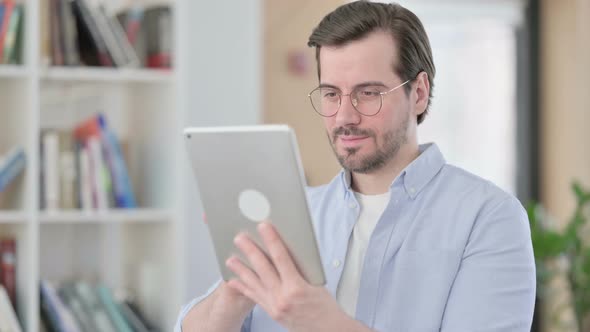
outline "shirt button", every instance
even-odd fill
[[[351,202],[350,204],[349,202],[349,208],[352,209],[356,209],[357,206],[355,202]]]
[[[334,261],[333,259],[332,265],[334,268],[338,268],[339,267],[341,263],[340,260],[336,259]]]
[[[415,187],[414,189],[413,187],[409,189],[410,193],[415,193]]]

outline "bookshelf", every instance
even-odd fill
[[[183,66],[178,55],[179,16],[174,15],[182,6],[183,0],[165,0],[156,2],[171,5],[173,16],[173,70],[84,67],[50,67],[42,57],[42,9],[45,1],[19,0],[24,6],[23,65],[0,65],[0,156],[14,146],[23,146],[27,157],[25,171],[0,198],[0,238],[15,238],[16,244],[17,313],[24,331],[39,331],[41,326],[39,283],[43,278],[56,282],[75,280],[102,283],[116,291],[124,290],[133,296],[147,318],[161,331],[171,330],[184,297],[183,242],[186,237],[181,231],[184,216],[182,138],[181,132],[184,116],[180,104],[183,82],[177,74]],[[135,209],[109,209],[102,211],[60,210],[48,211],[41,209],[39,201],[41,187],[39,179],[41,163],[39,142],[44,128],[56,126],[67,127],[98,110],[105,114],[113,130],[124,143],[130,177],[138,204]],[[133,3],[154,4],[153,0],[138,0]],[[58,107],[77,103],[78,107]],[[107,0],[116,5],[126,2]]]

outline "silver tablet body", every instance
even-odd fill
[[[257,224],[261,221],[270,221],[278,231],[290,252],[300,272],[309,283],[316,285],[322,285],[326,282],[305,192],[305,182],[297,144],[293,130],[285,125],[260,125],[254,126],[220,127],[205,127],[185,128],[184,133],[187,151],[197,182],[205,213],[205,217],[214,246],[219,266],[224,280],[230,280],[235,275],[224,265],[227,258],[235,254],[247,264],[233,243],[234,237],[240,232],[246,232],[260,247],[264,248],[256,230]]]

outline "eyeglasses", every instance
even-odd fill
[[[412,80],[408,80],[387,91],[380,91],[384,87],[376,85],[361,86],[356,88],[349,94],[342,94],[340,90],[332,87],[318,87],[309,93],[308,96],[315,111],[320,115],[326,117],[331,117],[335,115],[340,108],[343,96],[349,96],[354,109],[364,116],[373,116],[379,113],[382,107],[384,95],[394,91]]]

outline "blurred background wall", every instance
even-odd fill
[[[263,70],[264,74],[263,90],[264,112],[263,120],[267,123],[289,123],[296,132],[307,179],[310,186],[326,183],[338,172],[340,167],[332,153],[321,119],[312,109],[307,94],[318,85],[317,71],[315,61],[315,50],[307,47],[308,38],[312,30],[326,14],[345,2],[341,0],[314,1],[264,0],[264,40],[263,45],[265,58]]]
[[[262,26],[264,9],[262,1],[256,0],[232,1],[230,7],[226,2],[214,1],[187,1],[185,10],[178,14],[186,16],[182,39],[187,41],[184,53],[179,55],[186,57],[186,70],[191,74],[182,76],[187,80],[183,86],[188,90],[185,95],[194,97],[182,101],[187,115],[185,121],[187,126],[249,125],[260,123],[262,116],[262,78],[264,55],[262,47]],[[187,223],[184,225],[185,261],[187,266],[185,302],[204,292],[219,276],[216,259],[206,226],[202,221],[202,209],[195,179],[189,168],[187,157],[185,172],[187,179],[185,189]],[[194,29],[195,20],[199,21],[199,26],[207,26],[207,29]]]
[[[570,186],[573,179],[577,179],[586,185],[590,185],[590,155],[585,147],[590,137],[590,133],[587,127],[590,122],[590,99],[588,79],[590,72],[590,1],[570,0],[559,1],[544,0],[540,2],[540,66],[539,71],[541,124],[540,129],[540,139],[542,150],[539,167],[541,168],[541,196],[543,202],[557,219],[562,221],[571,216],[575,204],[570,191]]]

